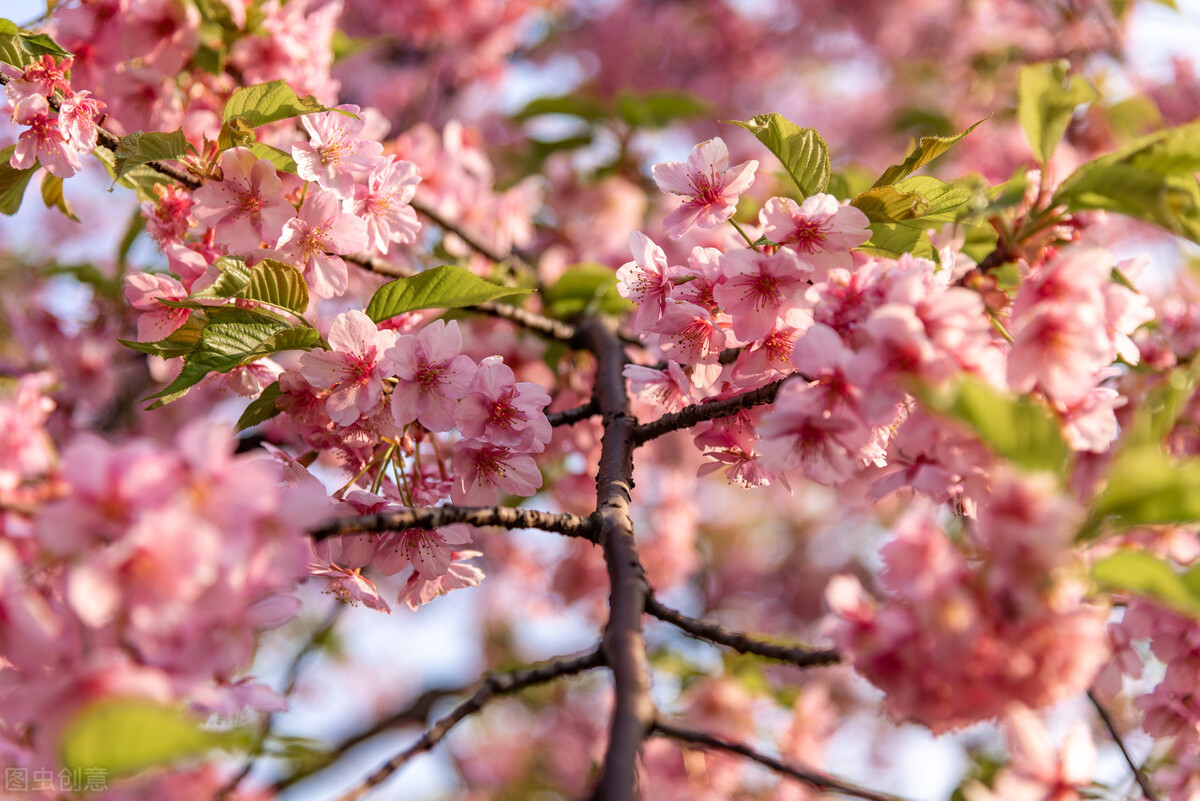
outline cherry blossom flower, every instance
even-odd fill
[[[344,293],[349,285],[348,267],[337,254],[348,254],[363,250],[367,244],[367,224],[365,220],[343,212],[341,202],[331,193],[317,190],[309,193],[298,215],[287,222],[276,247],[279,252],[294,261],[304,274],[314,295],[321,298],[335,297]]]
[[[777,319],[786,313],[788,304],[798,299],[807,287],[811,271],[793,253],[784,249],[772,255],[746,249],[725,254],[719,263],[726,280],[714,288],[714,298],[732,319],[734,332],[739,339],[748,343],[760,340],[776,327]]]
[[[415,212],[409,204],[421,179],[415,164],[396,158],[383,160],[370,171],[365,184],[359,184],[355,186],[353,213],[367,222],[367,249],[387,254],[391,243],[409,244],[415,241],[421,227]]]
[[[669,276],[670,269],[665,252],[640,231],[632,231],[629,238],[629,244],[634,260],[623,265],[617,272],[617,290],[620,295],[638,305],[634,320],[634,327],[639,330],[648,329],[662,318],[673,286]]]
[[[61,102],[59,109],[58,124],[68,143],[81,153],[91,153],[96,147],[98,136],[96,124],[98,118],[105,107],[105,103],[92,97],[89,91],[73,92]]]
[[[451,563],[445,572],[436,576],[428,577],[419,571],[414,571],[401,589],[396,602],[407,604],[412,611],[439,596],[457,589],[479,586],[485,576],[482,570],[466,561],[483,555],[478,551],[451,552]]]
[[[314,387],[331,390],[325,405],[330,419],[342,426],[352,425],[364,414],[372,410],[382,397],[382,379],[386,375],[384,353],[395,344],[396,335],[394,331],[380,330],[363,312],[352,310],[337,316],[330,326],[328,338],[331,350],[315,350],[301,355],[301,374]]]
[[[453,458],[453,469],[455,480],[451,494],[452,503],[477,506],[493,505],[497,503],[500,490],[512,495],[524,497],[532,496],[542,485],[542,476],[533,459],[528,455],[486,442],[475,440],[462,440],[455,444]]]
[[[341,198],[348,199],[354,197],[356,176],[370,171],[382,154],[382,145],[376,141],[359,139],[365,123],[358,115],[360,108],[354,105],[340,105],[333,111],[302,116],[301,123],[309,135],[310,141],[293,144],[291,151],[297,166],[297,174],[306,180],[317,182],[321,187],[334,193]]]
[[[471,543],[471,530],[466,524],[452,524],[435,530],[425,529],[409,529],[389,534],[379,548],[381,556],[386,552],[392,552],[396,558],[390,559],[386,569],[381,568],[381,572],[388,574],[396,572],[396,562],[401,558],[408,563],[426,580],[434,579],[447,573],[452,563],[455,547]]]
[[[454,427],[454,416],[458,399],[464,396],[475,375],[476,366],[471,358],[462,354],[462,337],[456,321],[435,320],[415,335],[399,335],[394,346],[385,353],[398,380],[392,394],[391,409],[397,426],[404,426],[415,420],[431,432],[445,432]]]
[[[691,152],[686,162],[668,162],[656,164],[652,167],[653,178],[661,191],[680,195],[686,198],[682,206],[670,213],[663,222],[663,227],[672,238],[677,239],[694,226],[708,229],[716,227],[733,216],[738,198],[752,184],[758,164],[758,160],[750,160],[730,168],[728,150],[722,139],[714,138],[698,144]]]
[[[225,151],[221,156],[222,181],[208,181],[193,193],[192,214],[201,224],[213,229],[215,242],[236,253],[248,253],[263,245],[274,246],[296,209],[283,197],[283,185],[273,164],[265,159],[259,159],[248,149],[239,147]]]
[[[833,268],[851,269],[853,262],[850,250],[867,241],[871,235],[868,218],[858,208],[840,204],[833,195],[817,194],[806,199],[799,205],[792,199],[775,197],[768,200],[759,215],[760,224],[767,239],[797,252],[821,274]]]
[[[138,340],[144,342],[155,342],[166,338],[188,320],[192,310],[185,308],[173,308],[159,302],[160,299],[179,301],[187,298],[188,292],[178,280],[164,274],[132,273],[126,276],[125,296],[132,307],[142,312],[138,318]]]
[[[82,168],[77,150],[65,137],[55,117],[50,116],[48,102],[43,95],[31,95],[18,109],[13,121],[28,127],[20,135],[9,163],[13,168],[22,170],[32,168],[37,161],[52,174],[61,178],[69,178]]]
[[[550,439],[552,431],[543,411],[550,401],[550,397],[540,386],[527,382],[516,382],[513,372],[498,356],[485,358],[480,364],[469,393],[459,403],[455,417],[458,429],[468,438],[483,440],[515,450],[527,452],[541,452]]]

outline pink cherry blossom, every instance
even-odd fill
[[[760,340],[776,327],[777,321],[807,288],[812,270],[800,261],[792,251],[782,250],[773,255],[747,249],[725,254],[719,263],[726,280],[714,288],[714,298],[732,319],[734,332],[741,341],[749,343]]]
[[[397,603],[404,603],[414,610],[440,596],[457,589],[479,586],[485,576],[482,570],[466,561],[483,555],[478,551],[455,551],[450,554],[452,560],[447,570],[440,575],[429,577],[419,571],[414,571],[409,577],[397,598]]]
[[[459,399],[463,397],[475,376],[476,366],[471,358],[462,354],[462,337],[456,321],[435,320],[416,335],[402,334],[386,355],[398,380],[392,394],[391,409],[397,426],[404,426],[415,420],[430,431],[443,432],[453,428],[455,411]]]
[[[315,183],[345,199],[354,197],[356,177],[370,171],[382,154],[382,145],[376,141],[359,138],[365,123],[358,115],[360,108],[354,105],[340,105],[333,111],[302,116],[301,122],[311,141],[293,144],[291,151],[300,177]]]
[[[542,486],[542,476],[533,459],[527,454],[513,451],[507,448],[479,440],[462,440],[454,445],[453,466],[455,481],[451,494],[452,503],[479,506],[496,504],[501,490],[510,495],[525,497],[531,496]]]
[[[549,441],[552,431],[543,411],[550,401],[549,395],[537,385],[527,382],[516,382],[514,372],[498,357],[488,357],[481,362],[468,394],[459,403],[455,418],[458,429],[468,438],[482,440],[523,452],[541,452]]]
[[[834,195],[818,194],[805,199],[799,206],[792,199],[775,197],[768,200],[759,215],[760,224],[767,239],[797,252],[821,274],[833,268],[851,269],[852,265],[851,249],[866,242],[870,237],[869,220],[860,210],[849,205],[839,204]]]
[[[191,309],[170,307],[160,303],[160,299],[178,301],[186,299],[189,293],[177,280],[164,274],[132,273],[126,276],[125,296],[132,307],[142,312],[138,319],[138,340],[144,342],[155,342],[166,338],[186,322],[191,314]]]
[[[374,408],[382,396],[385,362],[384,353],[395,344],[396,335],[394,331],[380,330],[363,312],[352,310],[337,316],[331,324],[328,337],[330,350],[315,350],[301,355],[301,374],[314,387],[331,390],[325,405],[330,419],[342,426],[349,426]]]
[[[335,297],[344,293],[349,285],[348,267],[337,254],[349,254],[363,250],[367,244],[367,224],[365,220],[343,212],[341,203],[333,193],[317,190],[309,193],[298,215],[287,222],[277,245],[277,250],[295,263],[305,275],[312,293],[321,298]]]
[[[968,801],[1077,801],[1091,795],[1080,790],[1090,784],[1096,760],[1096,749],[1086,724],[1078,722],[1072,725],[1057,752],[1044,726],[1031,710],[1016,703],[1007,711],[1010,746],[1012,761],[997,774],[991,790],[977,783],[964,787],[964,794]]]
[[[193,193],[192,215],[202,224],[214,230],[215,242],[236,253],[248,253],[264,245],[273,246],[283,232],[285,224],[295,215],[294,207],[283,197],[283,185],[273,164],[265,159],[260,159],[247,149],[238,147],[225,151],[221,156],[222,181],[208,181]]]
[[[387,254],[391,243],[408,244],[415,241],[420,230],[420,225],[415,212],[409,204],[415,193],[421,177],[414,163],[395,158],[381,160],[370,172],[364,184],[356,184],[353,209],[355,215],[367,222],[367,249]]]
[[[469,527],[463,524],[452,524],[435,530],[423,529],[407,529],[389,536],[387,542],[380,547],[380,551],[389,550],[394,551],[410,563],[423,579],[428,580],[434,579],[447,573],[451,566],[453,553],[456,547],[471,543],[471,532]]]
[[[693,227],[714,228],[732,217],[736,208],[738,196],[747,190],[753,182],[758,160],[750,160],[730,168],[728,150],[722,139],[714,138],[700,143],[693,148],[686,162],[668,162],[655,164],[652,169],[653,177],[660,190],[686,197],[683,205],[669,214],[663,222],[663,227],[672,238],[677,239]]]
[[[638,230],[630,233],[629,244],[634,260],[623,265],[617,272],[617,290],[620,295],[638,305],[634,320],[634,327],[643,331],[658,322],[665,312],[667,301],[673,286],[669,276],[670,269],[664,251]]]
[[[10,159],[10,165],[15,169],[30,169],[37,161],[51,173],[61,178],[69,178],[82,168],[77,150],[66,138],[59,127],[57,118],[51,116],[46,98],[40,95],[31,95],[18,109],[13,121],[28,127],[20,135],[14,151]]]

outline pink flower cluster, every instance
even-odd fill
[[[4,89],[12,121],[26,127],[19,137],[9,163],[15,169],[30,169],[37,163],[59,178],[69,178],[83,167],[79,156],[91,153],[97,143],[96,122],[105,104],[92,97],[88,91],[73,91],[66,76],[72,65],[72,58],[59,62],[53,56],[45,55],[40,62],[36,62],[19,71],[6,64],[3,69],[10,79]]]
[[[284,704],[270,689],[235,678],[250,664],[259,631],[285,623],[300,609],[291,591],[304,574],[309,548],[304,533],[326,512],[327,497],[284,489],[280,465],[269,457],[234,456],[228,429],[197,423],[183,430],[171,448],[142,439],[114,445],[87,434],[76,437],[62,452],[56,485],[59,498],[44,505],[24,530],[8,528],[0,542],[0,665],[0,715],[6,722],[3,748],[20,764],[39,766],[57,763],[57,736],[69,716],[92,699],[120,695],[189,702],[203,710],[228,714],[250,707],[277,710]]]
[[[838,576],[830,582],[825,595],[834,618],[829,632],[840,651],[850,656],[857,671],[885,692],[884,708],[898,721],[915,720],[938,733],[1003,715],[1013,701],[1036,709],[1086,689],[1109,654],[1105,607],[1086,600],[1070,543],[1081,517],[1081,509],[1061,496],[1050,475],[1031,478],[996,476],[993,497],[980,510],[974,535],[957,545],[944,533],[929,511],[911,511],[898,524],[895,538],[883,548],[885,599],[873,600],[853,576]]]

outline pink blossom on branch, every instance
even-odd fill
[[[311,190],[298,214],[286,223],[276,248],[279,253],[292,260],[304,274],[313,294],[321,298],[341,296],[349,286],[348,267],[338,254],[349,254],[364,250],[367,244],[367,224],[365,220],[343,211],[342,204],[334,194],[319,190]]]
[[[295,215],[295,209],[284,197],[282,183],[273,164],[265,159],[260,159],[247,149],[238,147],[225,151],[221,156],[222,181],[208,181],[193,193],[192,213],[199,223],[213,229],[216,243],[235,253],[247,253],[263,246],[273,247],[283,232],[285,224]]]
[[[694,226],[709,229],[714,228],[732,217],[736,208],[738,196],[747,190],[753,182],[758,160],[750,160],[729,168],[728,148],[719,137],[695,145],[686,162],[665,162],[652,166],[652,175],[660,190],[685,197],[683,205],[670,213],[663,222],[663,227],[672,238],[677,239]]]
[[[391,409],[397,426],[405,426],[415,420],[431,432],[445,432],[454,427],[454,418],[458,400],[464,397],[476,373],[476,365],[470,357],[462,354],[462,338],[457,321],[436,320],[415,335],[407,334],[398,337],[394,346],[385,353],[398,380],[392,392]]]
[[[386,365],[384,353],[395,344],[396,335],[394,331],[380,330],[363,312],[352,310],[337,316],[331,324],[328,337],[330,350],[313,350],[301,356],[301,373],[313,387],[331,390],[325,405],[330,418],[341,426],[350,426],[377,405],[382,395]]]
[[[363,119],[339,112],[346,111],[356,116],[361,109],[353,105],[340,105],[333,111],[302,116],[300,120],[309,137],[309,142],[301,142],[292,146],[291,152],[297,166],[297,174],[305,180],[313,181],[342,198],[347,199],[354,197],[356,180],[373,168],[382,155],[382,145],[378,142],[359,138],[365,123]]]

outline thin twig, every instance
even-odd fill
[[[704,748],[732,753],[746,758],[765,766],[778,773],[809,785],[824,792],[832,792],[869,801],[905,801],[900,797],[863,788],[829,775],[785,763],[780,760],[761,753],[743,744],[723,739],[713,735],[670,724],[660,719],[654,721],[652,733]]]
[[[1120,750],[1133,774],[1147,801],[1160,801],[1147,775],[1134,761],[1124,742],[1122,735],[1118,731],[1110,714],[1097,695],[1094,690],[1089,690],[1087,694],[1102,721]]]
[[[385,732],[411,725],[425,725],[435,704],[446,698],[464,695],[470,691],[470,687],[453,688],[435,688],[424,691],[403,708],[356,733],[347,737],[324,753],[322,763],[304,767],[276,781],[270,789],[276,796],[288,787],[337,764],[340,759],[354,747]]]
[[[698,423],[732,415],[744,409],[772,403],[785,379],[781,379],[764,386],[719,400],[705,402],[691,405],[678,412],[664,415],[653,421],[637,426],[633,434],[638,445],[673,431],[690,428]]]
[[[547,412],[546,416],[552,427],[574,424],[598,414],[599,410],[594,398],[581,405],[573,408],[559,411]]]
[[[531,272],[535,272],[534,268],[519,254],[515,252],[503,253],[493,249],[468,232],[445,218],[441,214],[419,200],[415,198],[409,203],[415,211],[431,220],[435,224],[447,232],[455,235],[473,250],[494,262],[501,263],[508,261],[514,261],[520,264]]]
[[[626,801],[635,797],[637,759],[655,717],[650,692],[650,671],[641,623],[647,587],[643,566],[639,562],[630,513],[635,423],[622,371],[627,359],[613,326],[600,319],[592,319],[580,329],[584,345],[598,358],[594,395],[603,420],[603,436],[597,474],[597,507],[596,512],[610,585],[609,617],[603,636],[603,649],[613,674],[614,700],[607,750],[591,797],[597,801]]]
[[[796,645],[783,645],[744,633],[731,630],[712,622],[689,617],[662,604],[651,594],[646,595],[645,612],[658,619],[671,624],[696,638],[728,647],[741,653],[755,655],[784,662],[799,667],[812,667],[835,664],[840,661],[839,653],[830,649],[817,649]]]
[[[602,666],[605,662],[602,648],[599,647],[581,656],[563,657],[541,665],[507,672],[489,673],[473,686],[471,696],[425,731],[417,741],[383,765],[361,782],[339,797],[338,801],[355,801],[386,780],[415,756],[433,749],[459,722],[478,711],[494,698],[515,693],[532,686],[549,682],[561,677],[572,675]]]
[[[566,513],[553,513],[534,509],[502,507],[464,507],[449,505],[439,507],[406,509],[377,514],[335,519],[309,533],[314,540],[348,534],[393,531],[411,528],[433,529],[456,523],[465,523],[476,526],[493,526],[511,529],[538,529],[597,542],[596,524],[592,519]]]

